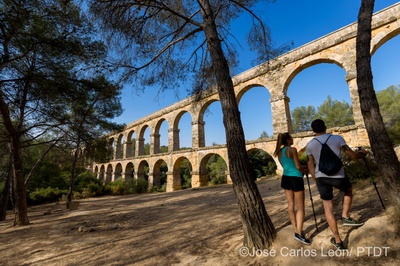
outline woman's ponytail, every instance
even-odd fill
[[[287,132],[283,133],[279,133],[277,139],[276,148],[274,152],[274,156],[276,157],[283,146],[284,146],[288,145],[289,139],[290,141],[291,135]]]

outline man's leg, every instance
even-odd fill
[[[343,199],[343,202],[342,217],[345,218],[349,217],[349,214],[352,202],[353,195],[352,192],[352,187],[345,192]]]
[[[338,231],[337,222],[334,216],[333,211],[333,204],[332,200],[323,200],[323,204],[324,208],[325,216],[327,220],[329,226],[334,236],[336,243],[341,243],[341,239]]]
[[[342,218],[343,225],[348,226],[361,226],[365,223],[352,219],[349,214],[352,202],[353,196],[352,191],[352,187],[345,192],[343,199],[343,203]]]

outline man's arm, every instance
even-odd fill
[[[343,145],[345,146],[341,146],[341,150],[346,154],[346,156],[353,160],[357,160],[365,157],[368,153],[368,151],[364,150],[359,150],[356,152],[351,149],[350,148],[348,145]]]
[[[307,163],[308,171],[311,175],[314,181],[315,182],[316,182],[315,171],[315,160],[313,156],[311,155],[307,155]]]

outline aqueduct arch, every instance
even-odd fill
[[[183,158],[187,158],[190,162],[192,167],[192,187],[204,186],[204,169],[203,160],[212,154],[218,154],[225,160],[229,170],[229,164],[226,145],[205,146],[204,113],[209,105],[215,101],[219,101],[218,94],[215,88],[210,88],[200,101],[195,101],[195,97],[190,97],[131,123],[122,132],[108,136],[114,148],[114,159],[104,164],[94,163],[92,167],[99,178],[109,182],[115,179],[116,175],[127,176],[138,178],[142,176],[144,161],[149,165],[149,182],[156,182],[159,175],[160,160],[165,162],[168,168],[167,177],[167,191],[181,189],[180,174],[177,167]],[[238,103],[246,91],[253,87],[260,86],[266,87],[270,94],[273,131],[274,137],[246,142],[246,149],[261,149],[271,155],[274,151],[277,133],[287,131],[292,132],[289,103],[287,92],[293,78],[303,70],[311,66],[322,63],[336,64],[345,71],[345,79],[348,85],[350,97],[352,102],[355,125],[339,128],[332,128],[327,131],[341,134],[350,146],[369,146],[369,141],[362,118],[357,90],[355,61],[356,55],[355,49],[357,29],[357,22],[349,25],[264,63],[233,77],[235,93]],[[373,14],[372,27],[371,54],[375,53],[385,42],[400,34],[400,2]],[[192,121],[192,149],[181,150],[179,144],[179,120],[185,112],[190,114]],[[159,145],[160,132],[159,128],[165,120],[168,125],[168,152],[160,154]],[[301,150],[314,135],[311,131],[294,134],[294,146]],[[150,155],[144,155],[143,151],[144,143],[143,134],[147,127],[150,129]],[[132,145],[131,140],[134,132],[136,135],[135,156],[131,156],[132,152]]]

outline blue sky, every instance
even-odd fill
[[[263,19],[270,28],[274,43],[278,45],[293,42],[293,49],[305,44],[350,24],[357,21],[357,17],[361,1],[351,0],[319,1],[278,0],[274,3],[258,6],[255,10]],[[347,84],[344,78],[345,73],[343,69],[333,64],[320,64],[306,69],[297,75],[291,83],[288,90],[288,96],[290,100],[290,111],[296,107],[311,105],[317,107],[324,102],[329,94],[334,100],[351,102]],[[128,124],[148,115],[187,97],[187,91],[181,91],[178,96],[174,90],[166,91],[157,97],[157,90],[147,90],[139,94],[130,86],[125,87],[122,97],[123,114],[113,121]],[[273,132],[271,114],[270,95],[266,88],[257,87],[252,89],[245,94],[239,104],[246,141],[257,139],[264,130],[271,136]],[[383,45],[372,57],[372,65],[375,90],[385,89],[391,85],[400,85],[400,36],[396,36]],[[205,124],[206,145],[219,144],[225,143],[225,135],[220,104],[218,102],[210,105],[208,114],[204,117]],[[181,147],[191,147],[191,116],[185,113],[179,123]],[[244,45],[239,51],[240,56],[239,73],[249,69],[252,57]],[[246,16],[239,19],[232,24],[232,30],[236,36],[245,36],[246,28]],[[375,0],[375,12],[383,9],[398,2],[393,0]],[[167,125],[165,121],[161,127],[161,145],[167,145]],[[147,128],[145,135],[145,143],[149,142],[150,132]]]

